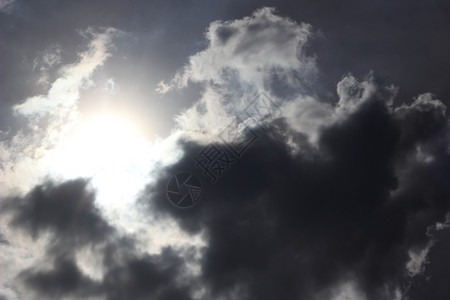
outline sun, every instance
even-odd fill
[[[146,139],[142,133],[143,131],[130,120],[118,114],[110,113],[100,113],[80,119],[71,132],[52,152],[46,166],[53,174],[58,174],[61,178],[66,179],[81,177],[90,178],[93,185],[97,191],[97,198],[101,205],[118,208],[125,203],[129,203],[146,183],[151,162],[151,142]]]
[[[102,114],[86,120],[77,128],[73,137],[73,146],[72,150],[77,163],[86,164],[92,168],[97,172],[106,169],[116,168],[128,162],[130,158],[137,153],[144,139],[140,134],[138,129],[129,121],[116,115],[108,114]]]

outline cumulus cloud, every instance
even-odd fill
[[[257,89],[271,88],[274,79],[279,75],[284,83],[297,90],[302,87],[301,79],[309,79],[316,71],[313,57],[309,57],[304,54],[304,47],[311,33],[311,26],[307,24],[298,24],[292,20],[274,14],[274,9],[264,8],[254,12],[252,16],[238,20],[226,22],[219,21],[211,23],[205,36],[209,42],[209,47],[203,51],[191,57],[188,65],[175,78],[177,84],[183,86],[189,81],[198,82],[208,81],[217,84],[230,84],[234,81],[240,88]]]
[[[201,100],[184,115],[177,118],[178,125],[185,130],[197,131],[210,136],[215,134],[214,129],[218,130],[231,121],[237,115],[243,118],[249,118],[241,113],[254,102],[260,103],[257,97],[265,93],[276,102],[282,102],[304,94],[310,89],[317,77],[317,69],[314,56],[305,55],[305,47],[313,33],[312,28],[309,24],[299,23],[284,17],[278,16],[273,8],[263,8],[256,11],[249,17],[231,21],[217,21],[210,24],[205,35],[209,43],[206,49],[190,57],[188,64],[182,68],[169,83],[163,82],[159,84],[158,90],[164,93],[175,87],[181,88],[192,82],[204,84],[205,92]],[[262,122],[259,116],[254,122]],[[198,123],[192,123],[194,119],[198,119]]]
[[[351,74],[344,76],[337,86],[338,103],[334,106],[318,98],[314,92],[319,74],[315,56],[307,56],[306,48],[310,40],[316,34],[311,25],[304,23],[298,23],[288,18],[277,15],[274,8],[263,8],[256,11],[249,17],[231,21],[218,21],[211,23],[206,32],[206,38],[209,43],[206,49],[190,57],[189,62],[178,72],[170,83],[160,82],[158,89],[164,93],[175,87],[182,88],[190,82],[201,83],[204,89],[201,99],[186,112],[176,117],[177,126],[183,131],[190,132],[190,137],[204,142],[213,140],[231,123],[238,121],[255,127],[282,115],[286,118],[290,126],[306,136],[313,143],[317,141],[319,129],[324,126],[335,122],[356,110],[358,106],[375,98],[390,105],[398,90],[396,86],[381,86],[370,72],[363,81],[359,81]]]
[[[393,106],[399,88],[380,83],[371,72],[361,81],[349,73],[336,84],[336,102],[319,100],[312,89],[318,73],[314,58],[306,56],[302,50],[313,31],[311,27],[276,15],[274,10],[265,8],[257,11],[250,17],[227,22],[213,22],[207,30],[208,47],[190,58],[189,64],[177,73],[173,81],[160,85],[165,90],[195,82],[203,83],[204,91],[199,102],[176,118],[180,130],[186,132],[181,143],[185,154],[178,162],[169,166],[141,199],[159,219],[175,219],[187,233],[206,232],[207,247],[201,260],[201,280],[208,298],[261,299],[285,298],[290,299],[402,299],[408,295],[412,275],[422,272],[427,255],[433,243],[428,230],[445,221],[450,207],[449,171],[448,130],[445,105],[429,93],[420,95],[408,104]],[[195,165],[194,158],[201,154],[206,143],[226,152],[229,146],[239,147],[233,141],[220,139],[222,130],[234,122],[243,137],[250,134],[246,127],[258,132],[258,139],[227,171],[214,185],[207,185],[201,204],[188,212],[175,209],[166,199],[165,190],[168,179],[182,170],[196,174],[208,184],[207,171]],[[254,103],[260,108],[266,96],[271,101],[274,114],[248,115],[248,107]]]
[[[446,122],[437,100],[422,97],[423,104],[429,109],[418,108],[416,101],[400,110],[392,110],[385,100],[376,98],[362,99],[353,112],[321,128],[315,148],[308,146],[309,142],[289,126],[285,118],[275,119],[258,140],[218,183],[208,187],[201,205],[188,212],[175,210],[165,198],[165,186],[171,175],[184,169],[202,176],[192,159],[199,154],[204,146],[193,142],[184,143],[184,157],[177,163],[169,167],[157,184],[150,186],[145,200],[160,218],[174,218],[188,233],[206,229],[208,246],[202,259],[202,279],[209,288],[210,297],[224,297],[236,290],[241,290],[233,299],[272,299],[276,297],[293,298],[313,298],[320,290],[333,289],[342,296],[333,295],[330,299],[350,298],[345,292],[367,299],[399,299],[407,282],[406,271],[419,272],[427,252],[416,251],[429,246],[428,228],[444,221],[449,208],[450,191],[445,181],[449,171],[442,165],[448,165],[450,158],[445,147],[435,141],[446,132]],[[440,159],[424,164],[416,158],[416,144],[422,144],[431,154]],[[432,130],[411,132],[406,123],[413,120],[436,125]],[[332,288],[350,273],[357,291],[346,287]],[[288,136],[293,137],[289,141],[300,147],[301,151],[294,153],[288,148]],[[404,109],[410,110],[411,115],[406,117]],[[356,103],[358,99],[346,99]]]

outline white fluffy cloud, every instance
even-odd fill
[[[309,38],[313,34],[311,25],[296,22],[290,19],[275,14],[275,10],[271,8],[263,8],[256,11],[249,17],[231,21],[216,21],[211,23],[206,32],[206,37],[209,43],[207,48],[191,57],[188,64],[181,69],[169,83],[163,82],[159,84],[158,91],[164,93],[175,87],[182,88],[190,82],[202,83],[204,87],[204,92],[201,100],[184,114],[176,118],[181,129],[202,134],[210,139],[219,132],[237,116],[243,121],[251,116],[240,114],[250,105],[261,103],[263,95],[267,95],[271,102],[278,103],[286,95],[280,95],[279,90],[283,89],[292,92],[292,97],[302,94],[305,90],[317,78],[317,71],[315,57],[305,55],[305,47]],[[264,116],[252,116],[259,123]]]
[[[268,88],[267,83],[272,72],[283,74],[291,85],[301,87],[300,82],[293,76],[298,72],[303,78],[312,76],[316,74],[315,58],[304,55],[304,47],[312,33],[311,26],[307,24],[299,24],[289,19],[276,15],[274,9],[268,8],[263,8],[256,11],[252,16],[237,20],[225,22],[219,21],[211,23],[205,35],[209,42],[209,47],[203,51],[198,53],[190,58],[189,64],[175,79],[177,84],[186,85],[189,80],[195,82],[210,82],[216,84],[231,84],[234,80],[236,84],[247,85],[249,89],[253,88],[261,91]]]
[[[49,149],[53,148],[65,135],[77,120],[78,116],[78,101],[80,97],[80,91],[92,75],[95,69],[102,65],[109,56],[108,48],[115,30],[110,28],[100,32],[88,31],[92,38],[87,50],[79,55],[79,61],[73,64],[64,66],[61,70],[62,75],[53,82],[46,95],[39,95],[28,98],[20,104],[14,106],[13,110],[16,115],[25,118],[26,122],[25,127],[9,140],[2,141],[0,145],[0,159],[2,163],[1,174],[3,192],[19,188],[25,192],[35,184],[40,177],[45,176],[45,170],[39,170],[39,161]]]
[[[377,93],[383,93],[383,99],[390,105],[397,92],[397,88],[393,86],[379,87],[370,72],[365,80],[359,81],[351,75],[345,76],[337,85],[338,102],[335,106],[319,99],[309,89],[317,81],[318,71],[315,56],[307,56],[304,49],[314,32],[310,24],[298,23],[288,18],[277,15],[273,8],[263,8],[256,11],[249,17],[225,22],[221,21],[212,22],[205,33],[209,43],[207,48],[191,57],[188,64],[181,69],[170,82],[160,82],[158,89],[163,94],[173,88],[181,88],[192,82],[203,84],[204,89],[201,99],[192,107],[176,118],[177,123],[182,131],[189,132],[190,137],[199,141],[212,141],[230,124],[234,122],[246,124],[258,125],[277,117],[284,116],[291,128],[306,135],[311,143],[315,143],[322,127],[330,125],[355,111],[362,103],[375,99]]]

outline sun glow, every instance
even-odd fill
[[[145,142],[138,129],[132,125],[129,121],[113,115],[100,115],[82,122],[75,132],[71,147],[72,155],[77,158],[74,159],[75,167],[81,164],[95,173],[125,167],[129,160],[139,154],[140,150]]]
[[[151,156],[152,146],[151,142],[145,139],[138,127],[128,120],[118,115],[105,113],[81,120],[74,129],[48,157],[47,164],[48,169],[65,179],[80,177],[91,178],[93,186],[97,189],[97,199],[101,205],[110,209],[119,209],[133,200],[136,193],[140,191],[148,180],[148,175],[151,168]]]

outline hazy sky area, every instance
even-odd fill
[[[245,300],[285,299],[328,300],[447,300],[450,296],[450,126],[448,109],[450,102],[450,1],[223,1],[209,0],[128,1],[0,0],[0,300],[66,299]]]

